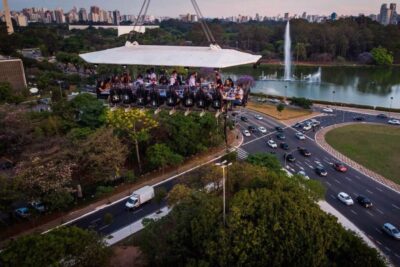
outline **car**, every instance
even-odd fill
[[[234,117],[238,115],[240,113],[236,112],[232,112],[231,115]]]
[[[315,167],[315,171],[319,176],[326,177],[328,173],[327,172],[324,168],[323,166],[319,165]]]
[[[327,108],[323,108],[322,111],[326,113],[333,113],[333,109],[331,108],[325,107]]]
[[[247,122],[248,120],[248,118],[244,116],[241,116],[240,118],[243,122]]]
[[[382,119],[387,119],[388,117],[386,114],[382,113],[380,114],[379,115],[378,113],[377,118]]]
[[[318,127],[320,124],[320,122],[318,121],[312,121],[311,124],[312,127]]]
[[[247,130],[243,130],[243,135],[247,137],[250,137],[251,135],[249,131]]]
[[[340,192],[337,196],[339,200],[343,203],[347,205],[353,205],[354,203],[353,199],[346,193],[344,192]]]
[[[253,116],[258,120],[263,120],[263,117],[260,115],[257,114]]]
[[[311,152],[306,149],[307,148],[299,147],[298,149],[301,155],[306,156],[304,157],[309,157],[311,156]]]
[[[371,201],[366,197],[362,195],[358,195],[356,199],[358,203],[362,206],[366,208],[371,208],[373,205]]]
[[[46,207],[45,206],[42,202],[38,201],[33,201],[29,203],[32,208],[36,210],[36,211],[40,213],[44,213],[46,211]]]
[[[281,142],[280,144],[280,148],[282,148],[284,150],[288,150],[289,148],[288,144],[284,142]]]
[[[281,140],[285,140],[286,138],[284,134],[282,133],[277,133],[276,136],[277,139]]]
[[[275,129],[277,132],[283,132],[283,128],[279,126],[276,126]]]
[[[277,145],[275,141],[271,139],[267,141],[267,145],[272,148],[277,148]]]
[[[258,131],[264,134],[268,133],[267,132],[266,128],[262,126],[260,126],[259,128],[258,126]]]
[[[356,121],[364,121],[365,119],[365,117],[361,116],[357,116],[353,117],[353,120]]]
[[[27,218],[31,215],[29,210],[28,207],[23,207],[15,209],[15,211],[14,211],[17,216],[21,218]]]
[[[347,171],[347,168],[343,163],[339,162],[335,162],[334,164],[333,162],[333,167],[336,171],[343,172],[343,173]]]
[[[394,238],[399,240],[400,238],[400,232],[395,226],[390,223],[385,223],[382,228],[385,233]]]
[[[298,122],[292,127],[297,128],[301,128],[303,125],[303,123],[299,122]]]
[[[301,132],[296,132],[295,135],[297,138],[297,139],[301,140],[305,140],[305,138],[304,134],[300,133]]]
[[[290,153],[285,153],[284,155],[284,159],[290,162],[295,162],[296,160],[294,156]]]
[[[388,124],[395,125],[400,125],[400,120],[394,119],[390,119],[388,122]]]
[[[306,131],[310,130],[311,128],[312,130],[312,126],[311,123],[307,123],[309,124],[305,124],[303,127],[303,130]]]
[[[251,125],[249,127],[248,125],[248,130],[252,133],[253,133],[257,132],[257,128],[255,126]]]
[[[310,179],[309,176],[304,172],[306,171],[300,170],[297,174],[303,177],[304,179],[309,180]]]

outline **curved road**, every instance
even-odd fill
[[[375,181],[350,167],[346,173],[336,172],[330,165],[337,160],[315,143],[315,132],[308,131],[306,140],[299,140],[295,137],[296,129],[292,127],[285,127],[277,121],[264,116],[262,120],[258,120],[253,116],[258,113],[246,110],[242,114],[248,118],[248,122],[242,122],[237,115],[237,128],[246,129],[250,125],[263,126],[269,130],[267,134],[256,133],[249,137],[245,137],[244,143],[238,151],[239,158],[244,159],[250,153],[274,151],[284,165],[283,154],[286,152],[279,148],[275,149],[270,148],[266,145],[266,141],[271,138],[280,143],[276,136],[275,126],[283,126],[286,138],[285,142],[289,145],[291,151],[299,146],[305,147],[312,153],[311,157],[305,158],[296,151],[292,154],[296,157],[296,163],[287,163],[286,169],[294,174],[301,170],[305,171],[310,178],[319,180],[327,187],[326,201],[350,220],[372,240],[390,259],[395,266],[400,266],[400,241],[392,239],[382,232],[381,227],[385,222],[389,222],[400,228],[400,194]],[[154,212],[167,203],[157,205],[152,202],[146,204],[133,212],[129,212],[124,209],[125,199],[99,210],[69,224],[95,230],[101,234],[108,235]],[[344,111],[335,111],[334,113],[316,117],[323,127],[338,123],[353,121],[353,117],[360,114]],[[356,203],[352,206],[346,206],[337,200],[336,195],[342,191],[347,192],[354,199],[360,194],[364,195],[371,199],[374,205],[373,209],[365,209]],[[318,164],[324,165],[328,172],[328,177],[320,177],[314,173],[314,167]],[[378,119],[373,115],[363,115],[367,122],[387,123],[387,120]],[[169,190],[177,183],[177,178],[159,185]],[[113,222],[109,225],[105,224],[104,216],[107,212],[113,215]]]

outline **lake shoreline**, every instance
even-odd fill
[[[394,64],[387,66],[383,66],[367,64],[362,64],[355,62],[320,62],[298,61],[293,61],[292,64],[293,66],[312,67],[352,67],[371,68],[392,67],[399,67],[400,65],[400,64]],[[257,68],[264,66],[284,66],[284,62],[279,60],[261,60],[259,65],[257,65]]]

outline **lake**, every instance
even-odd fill
[[[274,80],[262,81],[258,80],[260,75],[270,76],[279,78],[283,77],[283,66],[261,66],[255,69],[250,66],[242,66],[223,70],[224,77],[231,76],[234,78],[243,75],[251,75],[257,80],[252,92],[260,92],[273,95],[303,97],[311,99],[376,106],[400,108],[400,67],[345,67],[341,66],[327,67],[322,67],[321,72],[321,83],[313,83],[305,81],[284,81]],[[294,76],[301,77],[316,73],[319,67],[297,66],[294,69]]]

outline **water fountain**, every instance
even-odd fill
[[[311,83],[320,83],[321,81],[321,67],[319,67],[317,72],[316,73],[307,75],[303,77],[304,80]]]
[[[289,81],[292,80],[291,65],[292,64],[291,59],[291,45],[290,28],[290,24],[288,19],[286,26],[285,32],[284,47],[284,67],[285,65],[284,74],[284,79],[285,81]]]

